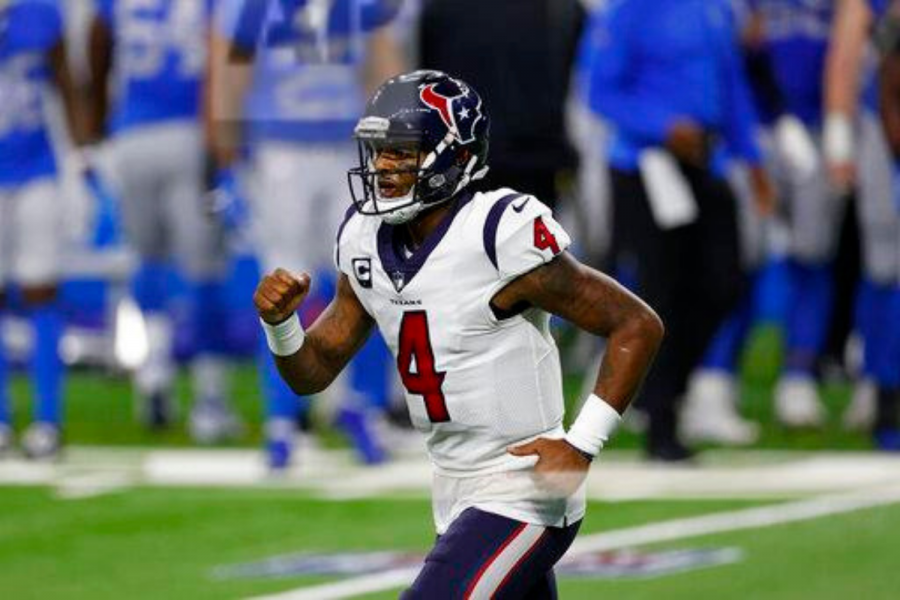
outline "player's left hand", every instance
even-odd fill
[[[508,448],[509,453],[516,456],[525,456],[538,455],[538,460],[534,468],[534,472],[541,487],[563,496],[567,496],[575,492],[585,479],[590,466],[591,462],[563,439],[539,438],[525,444]]]

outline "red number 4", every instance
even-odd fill
[[[446,373],[436,371],[434,353],[431,344],[426,311],[411,311],[404,313],[400,329],[398,358],[397,356],[398,369],[403,383],[409,393],[423,396],[427,413],[431,422],[444,422],[451,421],[441,387]],[[413,358],[415,362],[415,372],[411,371]]]
[[[537,217],[534,222],[534,244],[537,249],[542,250],[550,248],[554,255],[561,253],[557,240],[544,223],[541,217]]]

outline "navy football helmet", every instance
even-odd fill
[[[351,195],[357,210],[364,215],[375,215],[392,224],[408,222],[425,209],[450,200],[472,182],[483,178],[487,172],[489,117],[477,92],[467,84],[440,71],[419,70],[390,79],[379,88],[368,103],[365,113],[356,126],[354,136],[358,143],[360,165],[348,172]],[[400,148],[414,151],[419,158],[413,186],[400,197],[387,197],[381,193],[378,178],[387,174],[409,173],[413,170],[389,171],[376,169],[375,161],[380,151]]]

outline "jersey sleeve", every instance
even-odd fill
[[[341,224],[337,231],[334,249],[334,263],[337,270],[349,276],[353,276],[353,269],[350,259],[351,250],[349,246],[352,240],[355,239],[354,232],[350,231],[355,223],[353,217],[356,212],[355,206],[351,205],[345,214]]]
[[[27,29],[29,38],[35,49],[48,50],[57,44],[63,36],[63,29],[62,12],[59,5],[58,0],[42,0],[23,5],[23,15],[21,26]]]
[[[564,229],[554,218],[550,209],[535,197],[526,195],[502,198],[489,212],[485,230],[485,245],[487,253],[497,269],[501,280],[509,281],[550,261],[571,245],[571,238]]]

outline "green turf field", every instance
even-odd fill
[[[143,480],[75,500],[61,493],[60,479],[72,478],[108,456],[127,462],[146,448],[183,448],[191,444],[182,427],[163,433],[148,433],[135,424],[128,381],[94,373],[74,372],[67,388],[67,443],[94,448],[66,458],[48,485],[30,485],[19,478],[21,467],[0,461],[0,481],[18,481],[18,485],[0,485],[0,600],[36,598],[243,598],[324,585],[337,580],[334,576],[285,576],[281,578],[221,578],[216,570],[302,552],[426,551],[434,538],[426,485],[406,499],[376,495],[349,501],[328,501],[308,490],[265,481],[245,487],[148,487]],[[741,552],[737,562],[645,579],[560,579],[562,599],[627,598],[776,598],[791,599],[900,598],[900,496],[897,503],[791,523],[646,544],[637,549],[727,548]],[[839,415],[850,399],[847,384],[826,384],[824,394],[831,418],[825,431],[788,434],[773,424],[770,395],[780,359],[777,333],[764,329],[757,332],[743,362],[744,412],[765,424],[765,434],[756,449],[863,451],[871,446],[865,435],[843,432]],[[723,500],[658,498],[638,501],[592,501],[580,538],[638,525],[757,506],[778,506],[793,499],[775,495]],[[237,404],[247,424],[246,435],[233,445],[247,449],[259,446],[261,410],[255,369],[243,364],[234,376]],[[705,467],[723,468],[759,460],[777,462],[777,455],[706,453]],[[16,424],[22,428],[28,417],[27,386],[20,376],[15,382]],[[640,437],[623,430],[614,444],[618,448],[639,448]],[[178,382],[182,419],[187,413],[187,385],[184,377]],[[399,588],[384,588],[364,598],[396,598]],[[578,377],[567,379],[569,401],[578,396]],[[343,442],[320,423],[329,447]],[[851,477],[845,490],[854,491],[854,473],[844,465],[841,477]],[[619,459],[627,466],[636,459],[626,451]],[[602,477],[603,461],[594,470]],[[350,471],[333,476],[353,478]],[[894,481],[900,482],[900,461]]]
[[[849,401],[850,387],[845,383],[828,383],[823,388],[823,396],[831,419],[823,431],[785,432],[774,421],[771,405],[771,395],[781,357],[780,341],[777,329],[765,327],[757,330],[751,339],[742,362],[743,398],[743,413],[765,425],[757,448],[811,449],[866,449],[872,446],[866,436],[842,431],[839,417]],[[147,432],[135,422],[131,389],[127,379],[94,372],[74,372],[67,385],[65,409],[67,443],[76,444],[188,446],[192,444],[183,426],[164,432]],[[251,446],[260,444],[262,411],[257,373],[252,365],[245,363],[238,366],[232,378],[235,403],[246,424],[245,435],[233,445]],[[23,377],[17,377],[13,392],[15,420],[19,429],[26,424],[30,414],[29,392]],[[178,383],[177,395],[182,421],[188,413],[189,386],[187,376],[182,376]],[[581,392],[580,376],[571,375],[566,378],[566,396],[573,403]],[[615,444],[619,448],[640,447],[640,438],[624,430],[618,434]],[[319,422],[320,431],[325,433],[326,442],[332,445],[342,444],[340,438],[332,435],[327,425]]]
[[[5,488],[0,491],[0,598],[239,598],[321,583],[327,578],[294,577],[272,580],[215,580],[214,568],[300,551],[375,550],[423,550],[431,543],[429,503],[420,500],[316,501],[283,491],[137,490],[77,501],[60,501],[41,488]],[[667,542],[666,547],[739,546],[745,557],[738,563],[646,580],[603,581],[570,579],[559,582],[563,599],[620,598],[844,598],[891,599],[900,587],[900,571],[897,564],[900,505],[775,527]],[[712,501],[650,501],[619,503],[591,503],[582,534],[656,521],[745,507],[753,503]],[[368,596],[372,598],[396,598],[396,589]]]

